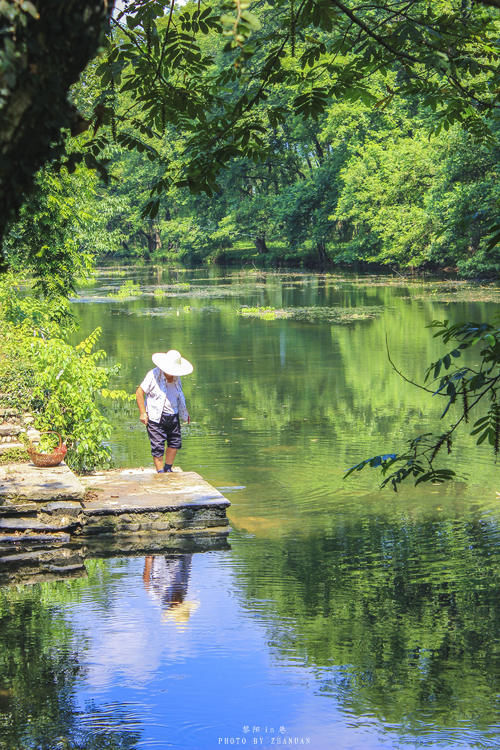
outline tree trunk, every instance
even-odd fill
[[[255,241],[255,245],[257,250],[259,254],[264,254],[268,252],[268,249],[265,238],[265,233],[256,236]]]
[[[33,185],[34,175],[43,164],[62,153],[61,127],[69,128],[73,133],[82,132],[88,125],[67,98],[68,90],[97,51],[103,31],[113,8],[113,3],[106,0],[39,0],[28,10],[19,3],[8,3],[13,7],[14,18],[9,20],[5,12],[0,12],[0,23],[13,50],[6,46],[0,51],[1,67],[11,72],[2,78],[4,90],[0,104],[0,248],[8,223],[13,219]],[[0,254],[0,271],[7,269],[5,259]]]
[[[153,253],[162,247],[161,237],[158,228],[151,220],[149,223],[149,232],[147,233],[148,245],[149,254]]]
[[[161,237],[158,230],[150,225],[148,232],[143,229],[140,230],[140,234],[142,234],[146,241],[147,246],[147,250],[144,254],[144,258],[147,262],[151,259],[151,255],[156,251],[162,247]]]
[[[314,135],[313,138],[319,163],[321,164],[323,162],[324,158],[324,151],[316,135]]]
[[[470,239],[468,249],[469,255],[475,255],[479,249],[481,238],[481,227],[480,222],[476,222],[471,226]]]
[[[316,245],[320,266],[324,267],[328,265],[329,259],[327,253],[325,244],[323,241],[319,241]]]

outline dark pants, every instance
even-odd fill
[[[155,422],[148,419],[147,430],[151,445],[151,452],[153,457],[162,457],[165,449],[165,441],[168,447],[178,449],[182,448],[181,432],[180,423],[178,414],[162,414],[160,422]]]

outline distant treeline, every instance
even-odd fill
[[[317,122],[306,123],[294,115],[268,135],[269,155],[257,165],[244,158],[234,159],[219,179],[220,190],[212,196],[190,194],[186,188],[170,189],[154,219],[141,219],[141,207],[147,196],[155,165],[140,155],[124,151],[114,156],[113,168],[121,178],[111,184],[104,197],[120,201],[121,208],[108,221],[116,242],[107,257],[160,261],[180,260],[189,264],[249,262],[264,266],[304,266],[312,268],[333,265],[364,267],[393,265],[402,269],[457,269],[462,275],[493,274],[500,268],[500,252],[487,248],[490,228],[494,222],[500,194],[498,175],[498,150],[476,142],[458,125],[432,136],[425,121],[425,112],[414,111],[406,101],[386,112],[359,102],[335,102]]]

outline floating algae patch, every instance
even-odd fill
[[[122,301],[130,299],[132,297],[136,297],[142,295],[142,291],[140,285],[132,280],[127,280],[124,284],[120,286],[116,292],[110,292],[107,297],[114,300],[122,300]]]
[[[266,320],[273,320],[287,318],[291,318],[291,309],[278,309],[270,307],[248,307],[244,306],[238,309],[238,314],[244,317],[254,317]]]
[[[433,301],[445,303],[454,302],[500,302],[500,286],[494,285],[460,284],[459,282],[455,285],[434,285],[424,293],[416,294],[411,294],[412,299],[430,299]]]
[[[94,295],[79,295],[71,299],[72,302],[85,302],[100,303],[112,301],[115,302],[128,302],[138,298],[144,296],[145,294],[140,285],[132,280],[128,280],[117,289],[113,287],[105,287],[101,286],[97,291],[98,293]]]
[[[348,323],[364,320],[374,319],[380,315],[383,309],[381,306],[360,307],[352,308],[330,307],[308,307],[286,308],[260,307],[248,307],[244,306],[238,309],[238,314],[244,317],[253,317],[265,320],[274,320],[287,319],[312,322]]]
[[[194,285],[189,286],[185,288],[181,285],[177,285],[172,288],[165,288],[165,297],[168,298],[184,297],[204,299],[205,298],[217,298],[241,296],[243,294],[254,292],[257,287],[265,287],[265,285],[253,284],[232,284],[230,285],[218,285],[202,286],[198,287]]]
[[[215,306],[199,306],[184,305],[180,306],[145,308],[137,310],[131,310],[127,313],[132,316],[170,317],[175,316],[179,317],[181,315],[195,313],[209,314],[220,313],[220,309]]]

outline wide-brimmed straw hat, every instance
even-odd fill
[[[170,375],[177,376],[187,375],[193,372],[193,366],[189,361],[182,357],[178,350],[170,350],[164,354],[163,352],[152,354],[152,362],[164,372]]]
[[[186,626],[192,614],[197,611],[200,605],[200,602],[196,600],[190,601],[187,600],[181,603],[175,603],[172,605],[162,613],[162,621],[172,621],[179,627]]]

